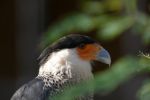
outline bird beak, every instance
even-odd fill
[[[110,66],[111,62],[111,58],[109,52],[103,48],[97,53],[96,58],[96,60],[102,62],[106,64],[109,64]]]

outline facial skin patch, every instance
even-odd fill
[[[93,44],[87,44],[83,47],[82,48],[78,47],[77,50],[78,54],[80,57],[81,58],[85,60],[95,60],[97,52],[99,52],[101,48],[99,47],[101,46],[95,43]]]

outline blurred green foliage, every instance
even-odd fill
[[[111,41],[119,36],[119,35],[124,34],[125,31],[130,30],[134,33],[141,36],[141,38],[144,44],[149,45],[150,41],[150,18],[146,13],[140,12],[137,8],[137,0],[103,0],[97,1],[99,0],[93,1],[95,0],[78,0],[78,3],[79,11],[75,12],[70,12],[70,14],[66,15],[66,17],[61,19],[50,27],[47,32],[45,36],[43,38],[42,46],[45,46],[51,43],[61,37],[71,33],[80,33],[84,34],[94,30],[95,31],[94,35],[100,39],[100,40]],[[59,95],[56,99],[61,100],[70,100],[75,96],[79,96],[82,94],[86,93],[88,91],[93,91],[93,87],[94,87],[94,91],[99,91],[103,94],[104,93],[108,93],[116,88],[118,85],[139,73],[143,72],[144,71],[150,71],[150,59],[149,55],[146,55],[142,54],[142,56],[130,57],[132,56],[122,58],[113,64],[111,68],[104,72],[96,76],[94,80],[88,82],[84,82],[66,90],[63,94]],[[150,83],[149,81],[145,83],[144,83],[143,87],[138,91],[137,98],[140,100],[150,100]],[[92,88],[87,88],[90,87]]]
[[[146,80],[143,85],[141,89],[139,91],[137,95],[137,96],[139,99],[140,100],[149,100],[150,98],[150,80]]]
[[[149,100],[150,98],[150,80],[149,79],[147,80],[143,83],[143,85],[139,91],[137,92],[137,96],[138,100]],[[142,53],[141,55],[142,59],[140,59],[140,62],[139,60],[141,68],[145,70],[143,71],[148,71],[149,73],[150,69],[150,55],[148,54],[144,54]]]
[[[107,40],[109,41],[113,39],[121,34],[125,31],[129,29],[135,33],[140,34],[145,44],[149,44],[150,42],[150,33],[149,35],[150,29],[150,17],[144,13],[137,10],[137,5],[136,0],[105,0],[97,1],[99,0],[94,1],[90,0],[79,0],[79,7],[80,11],[76,12],[71,12],[70,14],[66,15],[66,17],[61,19],[49,28],[46,34],[43,39],[42,46],[45,46],[59,38],[67,34],[72,33],[85,33],[93,30],[97,30],[95,34],[101,39]]]
[[[110,69],[103,72],[97,75],[94,80],[88,81],[89,82],[84,82],[75,86],[72,87],[65,90],[63,94],[58,95],[55,99],[56,100],[71,100],[75,97],[78,96],[82,96],[80,95],[85,94],[89,92],[94,90],[95,92],[97,91],[102,94],[106,94],[112,91],[118,87],[119,85],[120,84],[129,79],[134,77],[136,74],[141,73],[145,71],[150,68],[150,59],[143,55],[139,58],[133,57],[130,56],[122,58],[119,60],[114,64],[112,66]],[[150,83],[148,84],[144,84],[144,85],[140,91],[138,92],[138,96],[139,100],[149,100],[150,98],[148,99],[144,99],[147,98],[148,98],[150,93]],[[147,97],[144,96],[146,95]]]
[[[136,69],[138,69],[137,61],[133,58],[129,57],[126,58],[120,59],[118,62],[113,65],[113,67],[112,67],[108,70],[96,76],[94,80],[89,81],[86,83],[87,82],[83,82],[83,83],[73,87],[70,89],[66,90],[64,94],[57,97],[56,100],[72,100],[74,96],[80,96],[82,94],[87,92],[87,88],[88,90],[88,92],[93,90],[93,87],[95,91],[99,91],[99,93],[103,93],[101,94],[107,93],[115,89],[118,85],[119,84],[128,79],[130,77],[128,76],[134,75],[135,72],[136,74]],[[132,64],[133,62],[135,65],[134,67]],[[122,73],[121,75],[119,74]],[[81,89],[82,91],[79,90]]]

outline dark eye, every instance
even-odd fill
[[[83,43],[78,46],[80,49],[84,49],[86,45],[86,44]]]

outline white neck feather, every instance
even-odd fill
[[[93,78],[93,76],[91,70],[91,65],[89,61],[87,61],[80,59],[78,55],[77,54],[76,49],[64,49],[66,50],[62,50],[57,52],[52,53],[49,57],[46,63],[41,66],[39,70],[39,75],[49,74],[50,73],[54,75],[54,76],[57,75],[58,72],[63,73],[65,73],[70,78],[81,78],[78,80],[84,80],[88,79]]]

